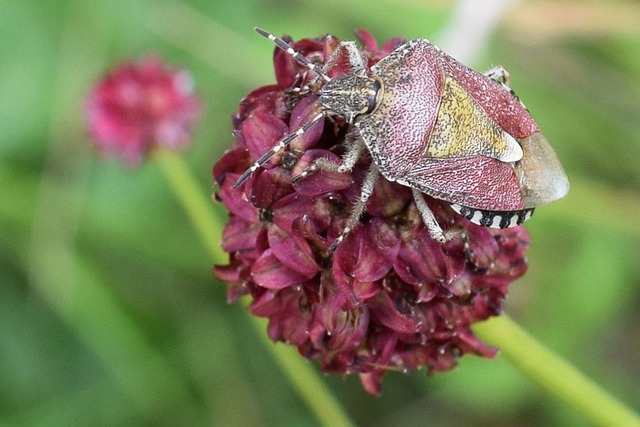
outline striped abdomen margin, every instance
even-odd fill
[[[475,209],[455,204],[451,204],[452,209],[475,224],[492,228],[507,228],[516,226],[521,224],[530,218],[533,214],[535,208],[527,208],[522,210],[512,211],[495,211]]]

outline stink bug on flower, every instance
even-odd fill
[[[341,172],[352,171],[366,146],[372,159],[359,196],[342,232],[335,240],[331,249],[335,249],[358,222],[379,176],[411,188],[416,205],[431,236],[443,243],[449,238],[424,200],[423,194],[445,201],[458,213],[476,224],[494,228],[505,228],[518,225],[530,218],[536,206],[549,203],[565,196],[569,188],[568,180],[553,150],[528,111],[508,86],[508,72],[499,67],[482,74],[474,71],[449,56],[425,39],[415,39],[401,45],[370,68],[368,75],[365,60],[353,41],[343,41],[321,67],[312,63],[283,40],[261,29],[255,29],[318,76],[308,84],[290,91],[299,95],[318,94],[317,113],[261,157],[239,177],[234,187],[239,188],[254,171],[326,117],[340,116],[355,129],[353,143],[348,147],[339,165],[321,157],[293,180],[299,181],[318,169]],[[345,53],[352,73],[333,78],[327,74]]]

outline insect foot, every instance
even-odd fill
[[[368,393],[380,393],[380,379],[390,370],[405,371],[424,366],[431,372],[451,370],[459,356],[470,353],[492,358],[496,350],[478,340],[471,330],[472,323],[499,314],[509,284],[526,271],[525,254],[529,238],[525,229],[516,225],[529,218],[535,207],[562,197],[568,189],[568,182],[553,152],[534,121],[506,84],[507,74],[499,70],[486,77],[456,62],[424,39],[408,41],[393,39],[379,46],[369,32],[358,32],[363,47],[328,36],[294,42],[257,30],[277,45],[274,57],[276,84],[260,87],[246,95],[233,117],[234,146],[221,157],[212,170],[219,188],[214,197],[229,208],[229,220],[224,229],[220,245],[230,255],[228,264],[214,267],[215,276],[229,283],[227,296],[231,302],[249,293],[252,313],[269,319],[269,338],[294,345],[306,358],[319,360],[323,372],[357,373]]]

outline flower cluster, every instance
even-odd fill
[[[200,116],[202,102],[194,95],[191,76],[186,71],[169,69],[156,57],[148,57],[136,62],[126,62],[119,65],[97,83],[87,98],[85,105],[85,113],[88,123],[90,136],[102,153],[118,155],[127,163],[134,165],[140,163],[155,146],[162,146],[175,149],[184,147],[190,142],[191,129]]]
[[[469,353],[492,358],[497,350],[479,341],[469,328],[472,323],[499,314],[509,284],[526,271],[525,253],[529,234],[521,227],[497,230],[477,226],[454,213],[446,203],[426,197],[440,224],[462,235],[442,245],[431,238],[412,199],[410,189],[380,178],[358,225],[332,254],[329,248],[343,228],[371,160],[365,155],[351,173],[341,173],[319,170],[292,184],[292,178],[300,174],[317,158],[324,157],[338,162],[349,141],[348,125],[338,118],[318,123],[254,173],[238,190],[232,187],[241,174],[285,135],[294,132],[315,113],[316,94],[300,94],[287,89],[313,81],[314,75],[282,50],[276,50],[274,61],[277,84],[261,87],[246,95],[233,119],[235,144],[214,166],[213,175],[220,188],[215,197],[229,208],[230,218],[223,232],[222,247],[230,255],[229,265],[214,267],[216,277],[229,283],[228,298],[231,302],[248,293],[252,297],[251,313],[269,319],[268,333],[271,339],[294,345],[305,358],[319,360],[324,372],[358,373],[367,392],[379,394],[381,377],[390,370],[403,372],[425,366],[429,372],[446,371],[455,366],[457,357]],[[299,40],[292,46],[312,62],[324,63],[340,42],[332,36]],[[358,32],[369,67],[404,41],[392,38],[379,48],[369,32]],[[350,72],[346,58],[340,59],[328,72],[331,77]]]

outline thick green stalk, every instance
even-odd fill
[[[174,194],[184,209],[195,230],[211,257],[214,263],[222,264],[227,261],[227,256],[220,245],[223,224],[213,212],[211,208],[212,203],[210,198],[203,192],[186,164],[174,151],[158,148],[154,153],[154,157],[160,165]]]
[[[616,399],[566,361],[545,347],[507,316],[504,314],[473,326],[474,331],[478,337],[490,344],[500,348],[501,355],[508,359],[512,364],[543,388],[573,408],[595,425],[603,426],[640,427],[640,417],[622,403]]]
[[[265,333],[266,321],[255,316],[251,316],[252,323],[257,334],[264,343],[267,349],[286,374],[291,384],[324,425],[333,427],[337,426],[346,427],[354,425],[332,393],[310,363],[301,357],[293,347],[271,342]],[[247,299],[242,300],[247,303]]]

